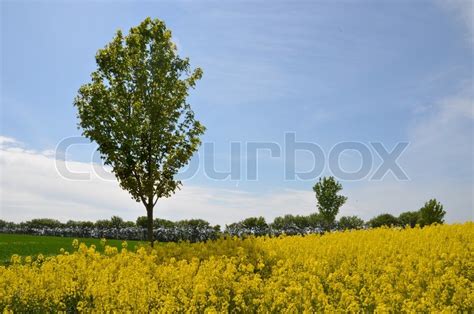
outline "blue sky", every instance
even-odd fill
[[[114,186],[115,182],[71,183],[49,171],[53,157],[48,153],[64,138],[80,135],[72,101],[80,85],[88,82],[90,73],[95,69],[94,53],[109,42],[117,29],[127,30],[148,16],[164,20],[173,33],[180,55],[189,57],[192,65],[202,67],[204,75],[189,100],[198,117],[208,128],[202,141],[215,144],[215,168],[222,171],[229,167],[231,142],[274,142],[282,145],[286,132],[295,132],[297,141],[317,142],[326,154],[339,142],[354,141],[363,143],[380,142],[390,151],[399,142],[408,142],[409,146],[398,161],[411,180],[399,181],[390,173],[381,180],[342,181],[349,199],[340,214],[356,214],[366,219],[383,212],[397,213],[417,209],[429,198],[436,197],[445,205],[449,222],[473,220],[474,197],[473,142],[474,138],[473,107],[473,3],[467,1],[318,1],[202,1],[129,2],[1,1],[1,88],[0,135],[4,138],[2,146],[2,192],[0,216],[15,221],[52,215],[63,220],[107,218],[116,213],[131,220],[145,211]],[[306,214],[315,211],[314,198],[310,189],[316,180],[284,180],[283,173],[285,160],[274,158],[263,152],[259,156],[259,180],[211,180],[202,172],[202,149],[199,172],[191,179],[185,181],[183,190],[157,208],[157,215],[172,219],[199,217],[223,224],[251,215],[262,215],[269,219],[283,213]],[[77,145],[70,149],[68,159],[85,168],[91,165],[92,145]],[[340,159],[344,169],[358,169],[360,156],[347,151]],[[297,153],[296,168],[303,170],[311,168],[311,156]],[[374,153],[373,173],[381,161]],[[91,186],[104,189],[104,193],[91,193]],[[249,160],[240,157],[244,169]],[[323,175],[332,174],[326,166]]]

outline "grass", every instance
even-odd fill
[[[41,253],[46,256],[56,255],[60,253],[60,249],[63,248],[67,251],[71,252],[73,250],[72,241],[76,238],[70,237],[40,236],[13,234],[0,234],[0,264],[8,264],[12,255],[17,254],[21,256],[36,256]],[[86,238],[77,238],[80,242],[84,242],[88,245],[95,244],[98,251],[102,251],[103,248],[100,244],[100,239]],[[117,240],[107,239],[107,245],[114,246],[120,249],[121,248],[122,240]],[[140,241],[127,241],[129,250],[134,250],[136,246],[145,243]]]

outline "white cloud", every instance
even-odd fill
[[[0,181],[1,190],[0,201],[1,206],[0,219],[17,222],[40,217],[50,217],[65,221],[69,219],[82,220],[96,220],[118,215],[128,220],[134,220],[145,213],[143,206],[133,201],[126,192],[121,189],[116,181],[100,179],[94,172],[94,164],[68,161],[66,165],[70,171],[90,174],[90,180],[69,180],[60,175],[55,164],[63,167],[65,162],[51,158],[51,153],[36,152],[18,147],[0,148],[0,166],[2,170]],[[255,194],[237,189],[233,190],[201,187],[185,183],[184,187],[169,199],[159,200],[155,212],[155,216],[174,220],[196,218],[203,218],[215,224],[224,225],[247,217],[264,215],[268,219],[291,212],[295,214],[308,214],[314,210],[314,196],[310,193],[293,190],[280,190],[270,195]]]
[[[471,0],[438,0],[437,2],[441,7],[445,9],[449,12],[453,14],[460,23],[464,24],[470,43],[474,43],[474,2]]]
[[[51,217],[63,220],[72,219],[92,219],[108,217],[116,210],[123,212],[129,209],[133,210],[135,203],[129,199],[128,195],[119,189],[115,182],[108,182],[94,176],[88,181],[73,181],[62,178],[56,170],[55,163],[63,163],[63,161],[56,161],[48,154],[25,150],[18,147],[9,147],[0,149],[0,165],[2,172],[0,180],[1,186],[1,204],[0,217],[7,220],[18,221],[40,217]],[[91,173],[92,165],[83,163],[68,162],[68,166],[75,171],[87,172]]]
[[[16,140],[10,137],[0,136],[0,147],[2,147],[12,145],[18,143]]]
[[[474,174],[473,168],[474,150],[474,97],[472,88],[467,88],[458,94],[444,99],[432,105],[422,113],[418,115],[413,125],[409,131],[411,140],[410,155],[404,157],[409,158],[409,162],[411,167],[410,172],[420,175],[424,172],[431,172],[440,178],[444,175],[448,175],[454,168],[460,169],[464,167],[463,171],[466,175],[470,175],[471,186]]]

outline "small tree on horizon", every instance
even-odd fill
[[[125,226],[125,222],[124,221],[121,217],[117,216],[112,216],[110,220],[110,226],[113,228],[119,229]]]
[[[390,214],[386,213],[377,216],[368,221],[367,224],[369,227],[376,228],[384,226],[391,227],[398,226],[399,224],[399,220],[394,216]]]
[[[419,222],[420,218],[420,213],[417,211],[408,211],[400,214],[398,218],[399,225],[403,227],[409,226],[412,228],[416,226]]]
[[[344,216],[339,219],[338,224],[338,228],[342,230],[362,229],[364,226],[364,220],[356,216]]]
[[[339,212],[340,207],[347,201],[347,197],[338,194],[342,189],[342,185],[334,179],[335,178],[331,176],[329,177],[320,178],[318,183],[316,183],[312,190],[316,193],[317,207],[321,216],[323,224],[323,230],[327,231],[332,229],[335,225],[335,220],[336,216]]]
[[[121,187],[129,192],[134,200],[143,203],[147,213],[147,231],[148,239],[153,247],[153,212],[158,199],[170,197],[182,183],[174,178],[180,168],[187,164],[201,143],[199,138],[205,131],[204,126],[194,118],[194,113],[186,100],[189,89],[193,88],[202,75],[200,67],[191,72],[189,60],[178,56],[175,44],[171,40],[171,33],[161,20],[146,18],[141,24],[131,29],[125,37],[119,29],[112,41],[96,54],[97,70],[92,73],[92,81],[80,87],[74,103],[78,110],[79,126],[83,130],[82,134],[98,144],[98,149],[105,164],[110,166]]]
[[[444,217],[446,213],[443,209],[443,205],[435,199],[431,199],[425,203],[423,207],[419,211],[419,222],[421,226],[432,225],[430,224],[437,223],[441,224],[444,223]]]

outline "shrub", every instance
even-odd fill
[[[399,222],[397,218],[390,214],[382,214],[372,218],[369,222],[368,220],[368,225],[373,228],[375,228],[383,226],[398,226]]]
[[[414,227],[418,224],[420,219],[420,215],[419,212],[415,211],[406,211],[408,212],[404,212],[399,215],[398,219],[400,226],[404,227],[408,225],[409,226],[413,228]]]
[[[356,216],[344,216],[339,219],[338,224],[338,229],[343,230],[358,229],[362,229],[364,226],[364,221],[360,218]]]

